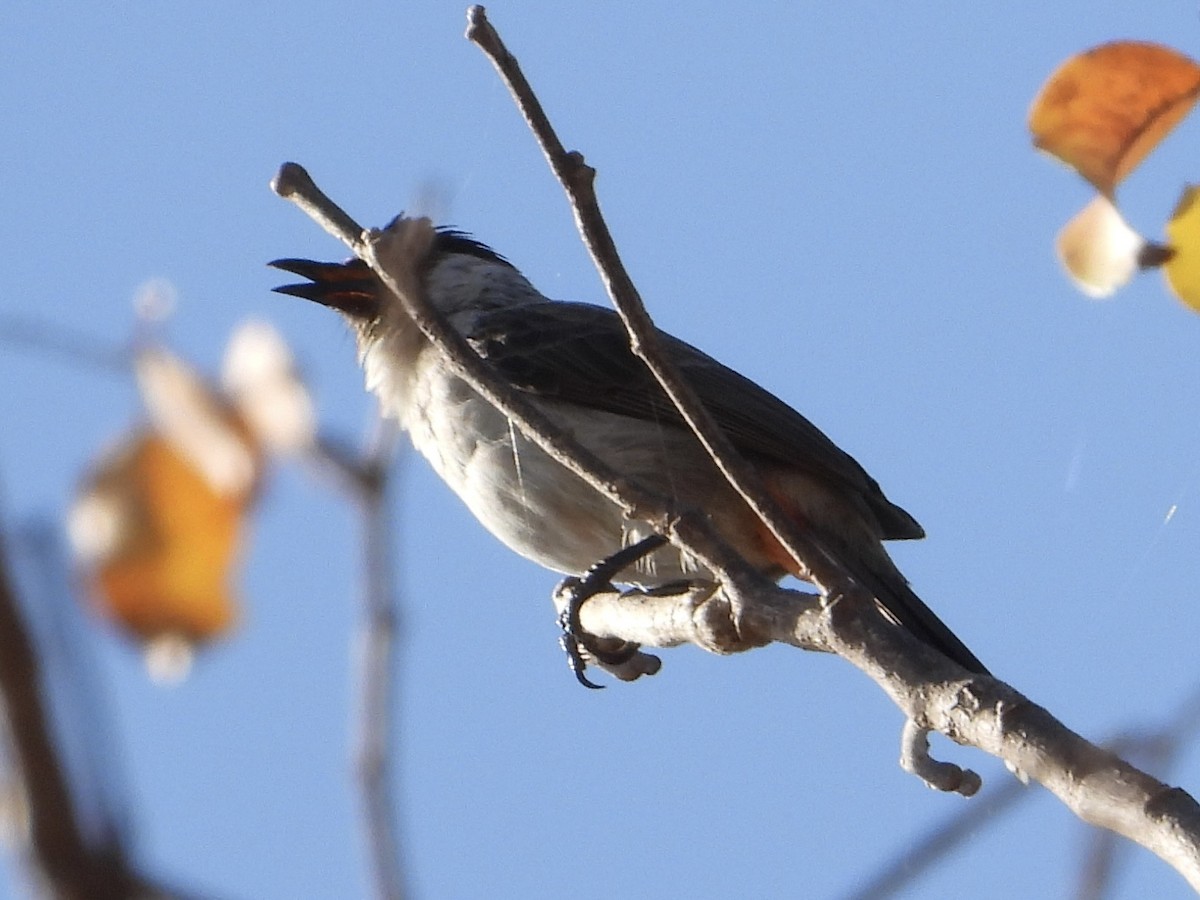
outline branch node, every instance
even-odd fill
[[[465,33],[465,39],[482,47],[495,48],[497,35],[487,18],[486,9],[483,5],[472,5],[467,10],[467,29]]]
[[[363,240],[363,229],[318,187],[303,166],[293,162],[284,162],[271,182],[271,188],[277,195],[294,203],[329,233],[339,238],[355,253],[359,253]]]
[[[933,759],[929,752],[928,729],[909,718],[902,731],[900,765],[903,770],[920,778],[928,787],[939,791],[957,793],[965,797],[970,797],[977,793],[983,783],[980,776],[972,770],[962,768],[954,764]]]
[[[566,153],[562,160],[564,178],[571,182],[572,186],[578,191],[592,191],[596,175],[596,169],[587,163],[582,152],[577,150],[573,150]]]
[[[291,199],[296,195],[315,188],[315,184],[303,166],[293,162],[286,162],[281,165],[279,170],[270,183],[271,190],[279,196],[286,199]]]
[[[753,625],[750,618],[746,616],[741,603],[735,602],[719,583],[693,582],[690,601],[693,607],[692,617],[696,627],[698,644],[710,652],[725,655],[742,652],[771,643],[772,637]]]

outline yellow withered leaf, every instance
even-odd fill
[[[1029,124],[1035,145],[1071,166],[1106,195],[1111,195],[1114,189],[1188,113],[1200,95],[1200,65],[1175,50],[1155,43],[1120,41],[1100,46],[1069,59],[1049,78],[1031,106]]]
[[[1200,186],[1187,186],[1165,228],[1173,253],[1162,267],[1168,284],[1177,297],[1194,310],[1200,311],[1200,202]]]

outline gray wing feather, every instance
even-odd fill
[[[465,335],[479,353],[519,389],[618,414],[685,428],[682,418],[643,364],[629,349],[625,328],[614,311],[595,305],[549,301],[483,313],[470,324]],[[748,457],[793,466],[831,485],[859,495],[876,516],[886,539],[922,538],[924,531],[908,513],[891,503],[864,469],[798,412],[766,390],[691,345],[660,331],[666,350],[732,443]]]

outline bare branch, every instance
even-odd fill
[[[801,530],[783,512],[767,492],[757,471],[742,457],[671,360],[637,290],[624,265],[601,212],[594,187],[595,171],[578,151],[567,152],[517,62],[487,18],[483,6],[471,6],[468,11],[467,39],[476,44],[493,63],[537,140],[553,172],[566,193],[581,236],[613,304],[629,332],[631,349],[646,365],[724,476],[807,576],[824,594],[857,594],[857,602],[870,601],[828,551]]]
[[[1200,887],[1200,807],[1184,790],[1170,787],[1074,733],[1044,709],[1000,681],[989,678],[955,679],[958,667],[878,617],[841,616],[836,605],[825,617],[809,602],[796,602],[796,593],[779,590],[773,596],[755,597],[753,626],[738,633],[805,647],[824,645],[849,658],[878,682],[920,731],[936,731],[1003,759],[1008,765],[1046,787],[1083,821],[1111,830],[1146,847],[1177,869],[1195,887]],[[620,616],[635,614],[627,609],[618,614],[609,608],[616,600],[604,594],[586,603],[580,613],[585,629],[666,647],[689,641],[705,647],[709,632],[698,612],[714,600],[697,603],[694,596],[637,598],[652,625],[636,631],[623,625]]]
[[[901,764],[940,789],[972,794],[979,788],[978,775],[929,759],[927,736],[930,726],[957,739],[964,733],[960,723],[963,699],[981,705],[970,724],[986,726],[971,743],[993,752],[1014,754],[1005,758],[1049,787],[1082,817],[1125,834],[1131,818],[1144,827],[1154,824],[1115,800],[1124,799],[1135,773],[1141,778],[1142,811],[1161,802],[1200,825],[1200,810],[1188,795],[1172,790],[1074,735],[1044,711],[999,682],[983,677],[964,684],[957,693],[943,693],[945,682],[932,691],[900,689],[887,671],[875,671],[877,660],[856,660],[838,646],[837,635],[828,643],[861,666],[888,690],[909,716]],[[579,153],[567,153],[517,63],[487,19],[483,7],[469,8],[467,38],[482,48],[508,86],[569,199],[579,230],[609,293],[630,334],[632,351],[642,358],[730,482],[823,592],[839,594],[842,607],[851,596],[860,614],[863,597],[834,558],[793,526],[766,494],[755,472],[741,459],[662,350],[657,332],[623,265],[603,218],[594,191],[594,172]],[[1027,710],[1029,716],[1057,734],[1058,766],[1046,766],[1051,749],[1024,741],[1020,730],[1005,736],[999,713],[1003,710]],[[1158,846],[1154,852],[1174,854],[1175,862],[1191,869],[1193,879],[1199,874],[1196,837],[1189,848]],[[1080,790],[1074,776],[1082,768],[1098,791]],[[995,720],[988,722],[979,698],[993,692],[996,700],[987,705]],[[911,685],[929,684],[929,670],[913,672]],[[853,626],[870,622],[864,617],[844,623]],[[1157,836],[1172,844],[1169,828]]]
[[[392,534],[389,520],[388,489],[395,430],[389,428],[386,436],[382,435],[363,464],[365,489],[360,494],[364,550],[363,622],[359,640],[361,694],[358,736],[358,769],[376,880],[376,894],[381,898],[399,898],[404,895],[399,836],[392,784],[393,704],[397,692],[394,648],[398,624],[390,546]]]
[[[979,795],[973,802],[931,832],[904,849],[904,851],[886,864],[862,886],[846,895],[846,900],[879,900],[895,896],[946,856],[966,842],[975,838],[980,830],[997,821],[1001,815],[1032,794],[1026,785],[1015,778],[1004,782]]]
[[[1082,819],[1111,829],[1152,849],[1200,888],[1200,807],[1183,791],[1170,788],[1084,740],[1007,685],[985,676],[963,677],[963,670],[938,652],[885,620],[872,606],[852,606],[836,598],[819,611],[811,596],[780,588],[762,578],[722,584],[722,593],[699,605],[684,594],[684,609],[671,609],[669,598],[650,595],[658,643],[667,646],[688,641],[717,652],[735,652],[774,641],[837,652],[873,678],[919,728],[933,730],[998,756],[1047,787]],[[414,285],[410,267],[400,266],[399,278],[390,274],[393,262],[405,263],[403,249],[375,238],[360,250],[405,308],[418,310],[423,331],[440,336],[439,326],[459,339],[440,344],[460,373],[475,387],[498,379],[457,334],[437,320],[418,284],[412,295],[399,294],[403,284]],[[574,469],[626,508],[654,522],[655,511],[646,494],[597,463],[598,475],[590,473],[588,453],[570,461],[571,442],[564,437],[561,444],[538,433],[537,414],[520,418],[515,410],[528,407],[517,398],[510,407],[504,390],[480,391],[558,458],[566,454]],[[685,516],[668,523],[681,545],[692,547],[684,527],[693,517]],[[591,613],[601,598],[593,598],[583,608],[584,628],[592,629]],[[640,643],[649,635],[641,633],[609,636]],[[322,194],[305,192],[305,202],[323,203]],[[729,618],[727,629],[711,627],[723,614]],[[705,610],[699,626],[693,618],[693,609]],[[376,243],[384,243],[382,261],[376,256]],[[396,237],[403,243],[405,219]],[[701,519],[693,533],[704,534]]]
[[[594,188],[595,172],[578,152],[567,153],[517,63],[489,22],[482,6],[469,8],[467,38],[478,45],[490,59],[508,87],[568,197],[578,229],[614,305],[629,332],[632,351],[642,359],[727,480],[806,575],[827,596],[833,596],[842,607],[868,616],[875,612],[874,598],[855,581],[832,553],[787,517],[768,493],[757,471],[741,456],[671,360],[637,290],[624,267],[601,212]],[[980,787],[977,774],[929,758],[926,745],[909,739],[918,731],[908,730],[903,741],[902,766],[934,787],[970,794]],[[739,608],[732,611],[739,630],[742,626]]]
[[[364,259],[457,373],[504,413],[541,448],[615,502],[632,517],[646,521],[711,568],[722,587],[707,597],[703,591],[671,596],[633,591],[617,599],[593,598],[580,610],[585,630],[624,643],[666,646],[689,642],[717,652],[736,652],[774,641],[835,652],[863,670],[885,690],[913,724],[906,732],[905,754],[912,770],[929,773],[932,785],[968,793],[979,785],[976,775],[929,761],[922,738],[931,729],[991,753],[1048,787],[1080,817],[1134,839],[1162,857],[1200,888],[1200,809],[1188,794],[1172,789],[1082,739],[1010,687],[987,676],[966,677],[962,668],[882,617],[869,596],[857,588],[834,561],[801,539],[791,548],[831,596],[823,605],[807,595],[779,588],[746,566],[708,527],[702,516],[676,515],[662,499],[617,474],[554,427],[495,374],[430,306],[412,266],[414,252],[432,231],[426,221],[400,220],[386,232],[367,235],[318,191],[300,167],[286,163],[273,185],[278,193],[298,202]],[[481,7],[471,8],[472,38],[477,40],[486,21]],[[497,66],[512,59],[495,38]],[[531,105],[521,110],[533,122],[535,108]],[[605,279],[625,292],[614,276]],[[603,267],[609,253],[596,254]],[[635,669],[617,677],[638,677]]]
[[[998,822],[1002,814],[1016,807],[1020,801],[1034,796],[1021,781],[1011,780],[981,795],[977,802],[948,818],[911,843],[885,864],[860,887],[847,896],[860,900],[875,900],[896,895],[963,843],[981,830]],[[1144,767],[1162,773],[1169,769],[1176,756],[1193,741],[1200,724],[1200,691],[1194,691],[1165,723],[1154,727],[1130,730],[1105,742],[1104,746],[1113,753],[1137,760]],[[1075,896],[1082,898],[1104,897],[1115,869],[1115,862],[1127,845],[1119,844],[1115,832],[1088,827],[1089,843]]]

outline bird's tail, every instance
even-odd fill
[[[939,651],[964,668],[974,673],[990,675],[988,669],[954,633],[920,598],[912,589],[896,567],[886,560],[887,571],[881,573],[871,570],[851,573],[867,590],[871,591],[887,616],[922,641]]]

